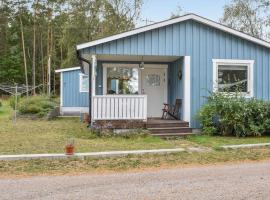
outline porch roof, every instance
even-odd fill
[[[97,61],[107,62],[116,63],[139,63],[143,61],[143,62],[148,63],[161,63],[159,64],[166,63],[170,63],[175,61],[181,58],[181,56],[158,56],[138,55],[112,55],[106,54],[108,55],[102,54],[97,54],[96,57]],[[85,74],[89,74],[89,66],[87,63],[83,62],[82,63],[82,70]],[[88,60],[90,61],[92,56],[92,54],[84,54],[83,57]]]
[[[140,62],[145,61],[143,62],[161,63],[168,63],[173,62],[182,57],[178,56],[158,56],[140,55],[120,55],[102,54],[97,54],[96,57],[98,61],[109,62]],[[84,57],[85,58],[90,60],[92,55],[90,54],[85,54]]]

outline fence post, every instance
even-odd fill
[[[14,112],[14,122],[16,125],[17,111],[17,100],[18,86],[16,82],[15,85],[15,97]]]

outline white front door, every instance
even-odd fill
[[[141,89],[141,93],[147,95],[147,116],[150,117],[160,117],[162,116],[162,112],[163,104],[167,102],[167,66],[163,66],[155,65],[148,66],[146,65],[144,69],[141,72],[141,82],[142,80]]]

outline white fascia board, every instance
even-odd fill
[[[205,18],[195,15],[193,15],[192,19],[194,20],[210,26],[217,29],[224,31],[242,38],[248,40],[252,42],[254,42],[266,47],[270,48],[270,43],[261,39],[259,39],[257,38],[244,33],[231,28],[221,24]]]
[[[68,68],[55,70],[55,73],[59,73],[68,71],[72,71],[77,70],[82,68],[80,67],[71,67],[73,68]]]
[[[150,25],[139,28],[129,31],[118,34],[104,38],[90,42],[80,44],[76,46],[77,50],[83,49],[89,47],[98,45],[104,43],[108,42],[122,38],[134,35],[151,30],[176,23],[190,19],[190,16],[192,15],[186,15],[181,17],[180,17],[169,20],[168,20]]]
[[[97,40],[90,42],[80,44],[76,46],[77,50],[80,50],[86,48],[115,40],[126,37],[138,34],[144,32],[159,28],[173,24],[185,21],[191,19],[210,26],[217,29],[224,31],[242,38],[269,48],[270,48],[270,43],[266,41],[259,39],[244,33],[228,27],[219,23],[213,21],[199,16],[194,14],[188,14],[181,17],[176,18],[157,23],[139,28],[129,31],[111,36]]]

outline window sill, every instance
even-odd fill
[[[254,97],[254,95],[252,95],[249,93],[239,93],[239,95],[237,96],[242,97],[249,99]],[[229,92],[218,92],[227,96],[235,96],[236,93],[232,92],[228,93]],[[216,92],[218,91],[213,91]]]

